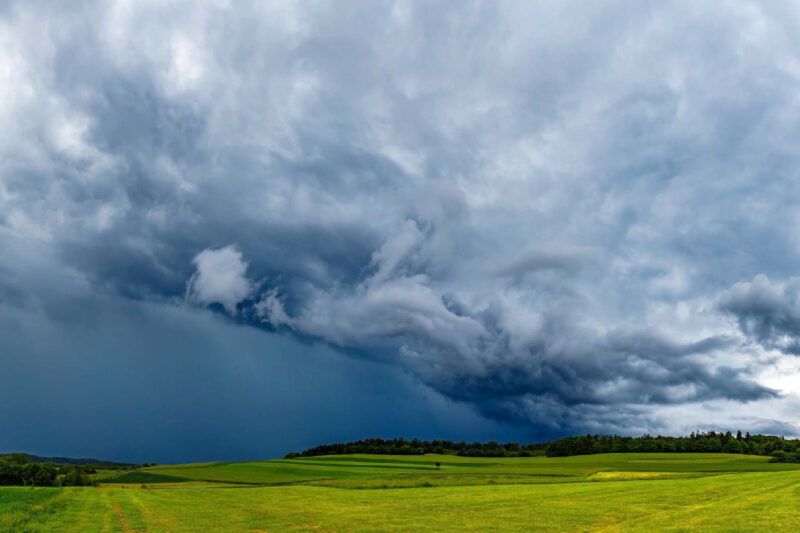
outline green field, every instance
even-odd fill
[[[800,527],[800,464],[771,464],[766,457],[723,454],[612,454],[556,458],[466,458],[451,456],[333,456],[241,463],[210,463],[151,467],[109,478],[97,488],[0,488],[0,531],[103,532],[356,531],[662,531],[794,531]]]

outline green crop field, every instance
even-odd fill
[[[613,454],[554,458],[465,458],[453,456],[332,456],[240,463],[211,463],[149,467],[107,479],[95,488],[0,488],[0,530],[19,532],[90,532],[377,531],[795,531],[800,523],[800,464],[771,464],[766,457],[723,454]]]

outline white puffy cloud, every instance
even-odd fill
[[[231,245],[220,249],[208,249],[199,253],[193,260],[197,270],[187,284],[187,298],[191,301],[204,305],[219,303],[231,314],[235,314],[237,305],[251,294],[253,290],[253,284],[246,278],[247,264],[243,259],[241,252]]]

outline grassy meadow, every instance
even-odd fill
[[[800,465],[769,463],[767,457],[724,454],[661,454],[592,455],[555,458],[468,458],[453,456],[393,456],[351,455],[234,463],[208,463],[149,467],[101,480],[99,487],[42,488],[0,487],[0,531],[28,532],[96,532],[365,531],[654,531],[743,531],[796,530],[800,521]]]

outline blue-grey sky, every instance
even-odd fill
[[[0,449],[159,462],[269,457],[318,443],[375,436],[532,441],[578,432],[675,433],[720,428],[798,435],[800,399],[800,255],[800,9],[791,2],[296,2],[218,2],[0,1],[0,368]]]

